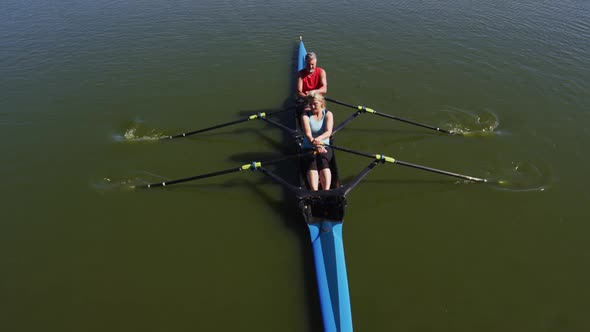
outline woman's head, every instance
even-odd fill
[[[310,92],[307,96],[309,103],[312,107],[312,109],[314,105],[319,109],[321,110],[325,108],[325,100],[322,94],[314,92]]]

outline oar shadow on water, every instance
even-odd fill
[[[284,154],[293,153],[293,149],[287,148],[276,139],[266,133],[275,133],[277,129],[270,125],[264,125],[266,126],[255,128],[236,128],[231,130],[201,134],[194,136],[190,136],[185,139],[193,141],[204,140],[216,137],[241,136],[240,140],[244,141],[242,137],[246,134],[255,135],[268,146],[277,151]],[[230,156],[230,159],[240,162],[236,156]],[[259,159],[255,161],[261,161],[266,159]]]
[[[283,156],[295,153],[294,149],[290,147],[283,144],[270,136],[266,134],[266,131],[258,130],[254,132],[258,137],[268,145],[272,147],[275,151],[277,151],[283,155]],[[270,130],[271,129],[273,127],[269,127]]]
[[[321,331],[322,322],[321,318],[315,273],[315,263],[313,257],[313,253],[310,243],[309,235],[295,197],[290,191],[283,190],[283,197],[271,194],[267,189],[278,185],[271,180],[261,174],[241,174],[244,178],[235,178],[228,180],[211,183],[194,183],[158,188],[158,190],[193,193],[199,190],[218,190],[227,191],[237,188],[247,188],[251,195],[254,195],[265,203],[275,214],[280,216],[280,222],[297,235],[303,263],[301,268],[306,292],[306,306],[310,323],[310,331]],[[290,183],[297,183],[297,171],[294,162],[286,162],[282,164],[278,164],[271,170],[286,180]],[[230,159],[238,161],[271,159],[281,155],[274,153],[245,153],[231,156]]]
[[[283,198],[277,198],[270,195],[262,189],[261,184],[270,184],[279,185],[263,174],[259,174],[262,178],[256,183],[251,182],[247,184],[250,190],[256,193],[261,198],[278,214],[286,218],[286,225],[291,226],[298,226],[297,220],[300,213],[296,207],[297,205],[295,201],[294,194],[286,190],[283,191]],[[294,158],[269,167],[271,171],[291,184],[296,185],[298,180],[298,171],[295,166],[297,158]],[[280,158],[286,155],[293,155],[286,151],[288,153],[248,152],[239,154],[235,154],[230,157],[231,160],[240,161],[246,160],[253,161],[263,161],[262,165],[264,168],[264,160],[271,160]],[[281,148],[285,149],[284,144]]]
[[[185,139],[191,141],[207,140],[208,139],[217,137],[240,136],[239,140],[243,142],[244,135],[254,135],[259,138],[260,141],[264,142],[266,146],[270,146],[274,150],[284,154],[292,153],[291,149],[285,148],[285,145],[280,143],[274,136],[268,135],[277,131],[272,125],[267,125],[260,128],[237,128],[216,132],[210,132],[184,138]],[[238,162],[251,161],[255,160],[258,161],[265,161],[265,153],[259,153],[253,152],[253,153],[229,156],[230,160]],[[260,157],[260,159],[239,159],[245,155],[251,158]],[[278,158],[282,156],[275,154],[273,158]]]
[[[301,252],[298,256],[302,259],[301,273],[306,294],[305,298],[309,321],[309,331],[321,331],[322,321],[315,275],[315,266],[312,249],[310,245],[309,235],[294,195],[285,189],[283,197],[275,195],[264,189],[278,185],[262,174],[243,174],[247,173],[259,173],[250,171],[244,171],[237,175],[233,175],[233,178],[225,180],[218,179],[205,183],[187,183],[162,187],[155,189],[182,193],[193,194],[198,191],[204,192],[219,191],[229,191],[238,188],[247,188],[250,193],[264,202],[280,217],[280,221],[297,236]],[[142,174],[122,181],[108,180],[109,185],[120,182],[119,191],[123,187],[130,188],[130,184],[140,182],[144,185],[150,181],[145,181],[148,177],[160,181],[168,179],[160,175],[142,171],[137,171]],[[272,169],[276,174],[284,178],[291,183],[296,183],[297,171],[294,162],[285,162],[285,165],[279,164]],[[230,159],[244,163],[245,160],[263,160],[274,159],[282,155],[275,153],[245,153],[231,156]],[[152,189],[144,189],[145,194]]]
[[[284,213],[291,208],[295,212],[294,205],[279,197],[273,196],[263,189],[265,187],[269,188],[276,185],[272,180],[267,178],[262,174],[242,174],[243,178],[235,178],[227,180],[212,180],[208,183],[186,183],[179,185],[174,185],[157,188],[157,190],[164,191],[193,193],[199,191],[207,190],[209,192],[214,191],[223,192],[238,188],[246,188],[260,198],[278,214],[288,218],[284,224],[291,226],[296,224],[295,220],[298,218],[291,218],[297,215],[296,213]],[[146,181],[139,181],[135,180],[124,180],[120,181],[119,188],[131,188],[139,184],[144,185]],[[109,180],[110,182],[114,183],[118,181]],[[154,190],[152,189],[142,189],[145,190]],[[256,178],[250,177],[254,175]]]

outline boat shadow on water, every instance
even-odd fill
[[[295,110],[296,71],[301,54],[298,45],[294,45],[292,63],[290,91],[279,112],[274,112],[271,119],[263,112],[250,112],[242,119],[194,131],[167,137],[163,139],[181,138],[256,119],[264,120],[266,127],[247,130],[258,135],[258,139],[274,152],[255,152],[231,154],[228,159],[243,166],[191,177],[146,185],[147,188],[159,187],[247,170],[257,170],[270,177],[260,176],[254,179],[235,178],[222,182],[216,182],[217,187],[229,188],[239,186],[246,187],[269,206],[280,218],[286,227],[293,230],[298,236],[303,264],[300,269],[305,291],[306,319],[309,331],[323,331],[322,326],[331,331],[336,330],[336,325],[344,324],[347,331],[352,329],[348,289],[341,237],[341,227],[345,202],[345,193],[343,189],[320,193],[308,191],[300,157],[310,152],[301,153],[301,145],[303,137]],[[260,185],[268,183],[280,184],[282,195],[272,194]],[[333,173],[332,185],[335,189],[339,187],[338,174],[334,157],[330,165]],[[247,129],[238,129],[242,134]],[[280,134],[276,139],[277,127]]]
[[[297,236],[303,264],[301,268],[305,291],[305,304],[309,325],[308,331],[323,331],[322,319],[317,288],[317,283],[313,251],[309,243],[310,236],[302,212],[298,207],[299,201],[293,193],[282,186],[282,195],[276,197],[263,189],[259,184],[266,183],[275,185],[277,183],[263,176],[259,181],[247,181],[242,184],[264,201],[276,214],[281,216],[282,221],[287,228],[293,231]],[[278,140],[265,133],[271,132],[276,133],[276,129],[269,125],[261,129],[251,130],[262,140],[276,151],[272,153],[264,152],[243,153],[231,155],[229,159],[236,162],[267,160],[279,158],[283,156],[296,155],[298,152],[291,135],[281,130],[281,136]],[[298,163],[293,160],[281,163],[272,169],[274,173],[289,183],[298,186],[299,180],[299,174]],[[292,110],[277,115],[273,117],[276,121],[294,129],[295,115],[293,98],[288,98],[283,105],[283,109]]]

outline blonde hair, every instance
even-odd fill
[[[313,103],[320,100],[322,108],[325,109],[326,107],[324,96],[320,93],[314,91],[307,94],[307,98],[310,103]]]

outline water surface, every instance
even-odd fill
[[[587,314],[590,246],[586,240],[589,191],[587,184],[590,62],[590,5],[581,0],[537,1],[393,1],[244,3],[239,1],[199,2],[56,1],[5,1],[0,5],[0,131],[3,216],[0,226],[0,299],[2,325],[13,331],[233,331],[322,331],[308,232],[283,191],[258,174],[247,172],[161,190],[127,191],[128,185],[184,177],[240,165],[252,159],[273,159],[286,149],[283,134],[259,121],[188,139],[158,143],[154,138],[230,121],[263,110],[280,109],[291,95],[293,50],[300,34],[328,74],[330,97],[443,128],[468,131],[471,136],[449,136],[364,114],[336,136],[340,145],[473,176],[507,180],[508,185],[479,185],[392,165],[380,166],[350,194],[344,231],[354,325],[360,331],[589,331]],[[351,178],[370,161],[338,153],[342,177]],[[339,121],[354,110],[328,104]]]

